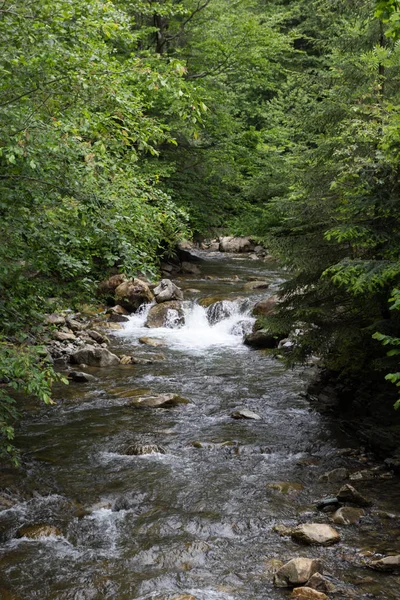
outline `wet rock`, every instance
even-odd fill
[[[244,288],[245,290],[250,291],[258,289],[268,289],[270,286],[270,282],[266,281],[252,281],[245,283]]]
[[[132,357],[127,355],[122,355],[120,358],[120,364],[123,365],[128,365],[132,364]]]
[[[126,309],[121,306],[117,304],[116,306],[110,307],[106,310],[106,314],[113,314],[125,316],[129,314],[129,313]]]
[[[319,481],[322,481],[332,483],[337,483],[342,481],[348,478],[349,474],[347,469],[345,468],[338,468],[333,470],[322,475],[319,479]]]
[[[299,557],[291,560],[279,569],[274,576],[274,584],[278,587],[291,587],[304,584],[309,580],[314,573],[322,573],[323,569],[321,561],[317,559],[312,559]]]
[[[227,236],[225,237],[221,237],[219,241],[219,251],[224,252],[235,253],[252,252],[255,246],[249,237],[241,237]]]
[[[45,323],[51,325],[64,325],[66,321],[65,317],[63,315],[56,313],[55,313],[48,315],[45,319]]]
[[[166,450],[162,446],[155,444],[143,444],[135,443],[130,445],[124,450],[124,454],[129,455],[141,455],[152,454],[157,453],[166,454]]]
[[[321,573],[317,573],[313,574],[310,579],[306,583],[306,587],[311,588],[317,591],[327,594],[335,592],[336,588],[334,584],[333,584],[325,577]]]
[[[35,525],[27,526],[20,528],[17,532],[17,538],[26,537],[30,539],[39,539],[45,537],[56,536],[63,535],[60,529],[54,526],[50,525],[41,524],[39,525]]]
[[[267,484],[267,488],[278,490],[280,493],[285,494],[293,493],[298,492],[304,489],[304,488],[303,484],[295,482],[275,482]]]
[[[173,600],[196,600],[195,596],[194,596],[190,594],[180,594],[170,599]]]
[[[152,302],[154,297],[147,283],[137,278],[132,279],[124,282],[115,289],[115,297],[116,303],[120,305],[127,310],[134,313],[141,305]]]
[[[327,595],[312,588],[308,587],[299,587],[294,589],[293,589],[292,593],[290,597],[291,599],[306,600],[329,600]]]
[[[138,339],[141,344],[147,345],[153,347],[161,347],[166,345],[166,341],[159,339],[145,336]]]
[[[123,283],[127,280],[126,276],[123,274],[116,274],[103,281],[98,284],[98,292],[102,295],[109,294],[113,294],[117,287]]]
[[[254,316],[267,316],[272,314],[275,312],[278,301],[278,296],[271,296],[263,300],[258,302],[253,308],[252,312]]]
[[[207,309],[207,318],[210,324],[213,325],[219,322],[224,319],[228,318],[233,315],[236,309],[236,305],[232,302],[227,300],[221,300],[210,305]]]
[[[400,555],[396,555],[394,556],[388,556],[378,560],[369,562],[367,566],[375,570],[387,572],[395,572],[400,571]]]
[[[71,362],[74,364],[85,364],[91,366],[105,367],[119,364],[120,360],[117,356],[105,348],[101,348],[89,345],[87,345],[73,353],[70,358]]]
[[[162,355],[158,354],[156,355],[152,355],[148,358],[146,358],[131,356],[131,362],[132,364],[143,365],[148,365],[153,364],[161,360],[163,360],[166,358]]]
[[[121,323],[128,322],[129,320],[129,318],[127,316],[115,313],[111,313],[109,316],[109,322],[114,323]]]
[[[337,507],[341,505],[336,497],[328,497],[330,498],[325,498],[317,502],[317,509],[320,510],[324,511],[329,507],[333,507],[333,512]]]
[[[268,331],[263,329],[261,329],[245,336],[244,340],[244,344],[253,348],[260,349],[272,349],[277,347],[279,342],[279,338]]]
[[[148,314],[145,326],[149,328],[172,327],[177,327],[184,324],[184,313],[181,302],[175,301],[163,301],[163,304],[157,304],[151,307]]]
[[[366,507],[371,506],[372,503],[358,492],[354,487],[349,484],[345,484],[339,491],[337,495],[338,501],[343,503],[347,502],[359,506]]]
[[[181,289],[177,286],[169,279],[162,279],[158,285],[153,289],[153,293],[155,297],[157,303],[169,302],[174,300],[175,301],[183,301],[183,293]]]
[[[311,523],[308,523],[297,526],[292,533],[292,538],[296,541],[310,545],[315,545],[328,546],[336,543],[340,541],[340,535],[332,526],[325,524]]]
[[[211,305],[218,302],[222,301],[224,299],[220,296],[211,296],[213,297],[208,297],[200,298],[198,302],[201,307],[207,308]]]
[[[149,396],[136,398],[130,401],[129,404],[130,406],[139,407],[162,408],[168,408],[180,405],[181,404],[189,404],[190,401],[176,394],[163,394],[156,396]]]
[[[104,343],[109,344],[110,340],[104,335],[95,330],[88,330],[87,333],[91,339],[100,344]]]
[[[199,266],[190,262],[184,261],[183,261],[181,265],[181,268],[182,272],[186,274],[199,275],[201,274],[201,270]]]
[[[53,334],[53,338],[59,341],[74,341],[77,339],[75,335],[72,331],[55,331]]]
[[[288,527],[284,525],[275,525],[272,529],[274,530],[273,531],[277,533],[282,537],[287,537],[291,536],[292,532],[293,532],[293,528]]]
[[[68,379],[69,379],[76,382],[88,382],[95,381],[98,379],[97,378],[90,374],[80,371],[70,371],[68,375]]]
[[[335,524],[346,525],[355,524],[359,522],[361,518],[365,513],[363,509],[350,507],[341,507],[333,514],[332,519]]]
[[[74,332],[79,332],[83,330],[84,329],[84,325],[75,319],[69,317],[66,319],[66,323],[69,328]]]
[[[234,419],[242,419],[257,420],[261,420],[260,416],[254,412],[244,408],[245,409],[240,409],[232,413],[231,416]]]
[[[13,500],[12,498],[2,494],[0,494],[0,511],[5,510],[12,508],[16,503],[17,505],[17,500]]]

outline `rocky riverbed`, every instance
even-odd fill
[[[400,511],[400,482],[397,476],[348,436],[336,421],[315,412],[306,401],[303,370],[286,371],[262,344],[259,350],[242,342],[252,332],[258,311],[271,309],[282,276],[276,264],[257,255],[220,253],[209,249],[198,253],[197,271],[176,276],[170,285],[171,271],[158,286],[115,280],[109,291],[118,303],[97,315],[56,314],[48,317],[54,331],[50,348],[53,359],[69,375],[70,385],[56,389],[56,407],[25,406],[26,415],[17,437],[24,454],[20,471],[7,468],[1,470],[0,515],[1,538],[0,565],[0,598],[14,599],[225,600],[358,598],[399,599]],[[146,300],[137,306],[137,294]]]

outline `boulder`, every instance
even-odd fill
[[[275,586],[280,587],[291,587],[304,584],[309,580],[314,573],[322,573],[323,569],[321,561],[317,559],[312,559],[299,557],[291,560],[280,568],[275,574],[274,581]]]
[[[168,408],[176,406],[180,404],[190,404],[189,400],[186,399],[176,394],[161,394],[157,396],[148,396],[135,398],[129,402],[129,406],[139,407],[162,408]]]
[[[181,289],[177,286],[169,279],[162,279],[158,285],[153,289],[153,293],[155,297],[156,302],[159,303],[168,302],[174,300],[183,300],[183,293]]]
[[[97,378],[90,374],[84,373],[86,372],[76,371],[70,371],[68,375],[68,379],[69,379],[76,382],[86,382],[95,381],[98,379]]]
[[[59,341],[72,341],[76,340],[76,338],[75,334],[71,331],[55,331],[53,334],[53,338]]]
[[[257,302],[253,308],[252,312],[254,316],[267,316],[272,314],[275,312],[278,301],[278,296],[271,296],[262,301]]]
[[[244,288],[245,290],[250,291],[258,289],[268,289],[270,285],[270,282],[264,281],[252,281],[245,283]]]
[[[66,319],[66,323],[69,328],[74,332],[79,332],[83,330],[84,329],[84,325],[75,319],[69,317]]]
[[[228,318],[233,315],[236,309],[236,305],[232,302],[227,300],[221,300],[208,306],[206,313],[207,313],[207,318],[210,324],[213,325],[222,320]]]
[[[129,318],[127,316],[115,313],[111,313],[109,316],[109,322],[112,323],[119,323],[128,322],[129,320]]]
[[[334,528],[326,524],[310,523],[306,523],[295,528],[292,533],[292,539],[299,542],[310,545],[315,545],[328,546],[336,543],[340,541],[340,535]]]
[[[99,294],[104,295],[108,295],[106,294],[112,295],[118,286],[125,282],[127,278],[124,274],[116,274],[103,281],[98,284],[98,290]]]
[[[245,336],[244,340],[244,344],[250,347],[258,349],[272,349],[277,347],[279,342],[279,337],[266,330],[262,329]]]
[[[327,595],[312,588],[306,587],[300,587],[293,589],[292,593],[290,597],[291,599],[306,600],[329,600]]]
[[[345,468],[338,468],[324,474],[320,477],[319,476],[319,481],[327,482],[332,483],[337,483],[342,481],[348,478],[349,476],[348,470]]]
[[[366,515],[365,514],[364,510],[360,508],[348,507],[341,507],[334,513],[332,517],[332,521],[336,524],[345,525],[355,524],[359,522],[362,516]]]
[[[313,574],[310,579],[306,583],[306,587],[328,594],[329,593],[335,592],[336,588],[329,580],[320,573],[316,572],[318,573]]]
[[[225,237],[221,237],[219,241],[219,250],[222,252],[239,253],[248,252],[252,252],[254,249],[254,245],[250,238],[246,237],[239,237],[227,236]]]
[[[354,487],[349,484],[345,484],[339,491],[337,495],[338,502],[346,503],[347,502],[359,506],[366,507],[371,506],[372,503],[358,492]]]
[[[111,307],[106,310],[106,314],[107,314],[128,315],[129,313],[126,309],[119,305],[114,305],[116,306]]]
[[[72,364],[85,364],[91,366],[104,367],[116,365],[120,363],[120,359],[114,354],[105,348],[97,347],[91,345],[87,345],[74,352],[70,358]]]
[[[36,525],[27,526],[20,528],[17,532],[17,538],[25,537],[31,539],[37,539],[45,537],[56,536],[63,535],[60,529],[56,527],[51,525],[40,524]]]
[[[261,420],[260,416],[254,412],[244,408],[239,410],[232,413],[231,416],[234,419],[242,419],[257,420]]]
[[[201,270],[199,266],[190,262],[184,261],[181,264],[181,269],[183,273],[188,274],[199,275],[201,274]]]
[[[145,325],[146,327],[151,328],[169,327],[171,328],[183,325],[184,323],[184,313],[181,302],[176,301],[168,301],[161,304],[157,304],[151,307],[149,311]]]
[[[87,333],[90,338],[96,342],[100,344],[104,343],[109,344],[110,342],[108,338],[104,335],[95,330],[88,330]]]
[[[157,453],[166,454],[166,450],[162,446],[155,444],[144,444],[134,443],[129,446],[124,450],[124,454],[129,455],[141,455],[152,454]]]
[[[396,555],[392,556],[388,556],[378,560],[372,561],[367,565],[372,569],[381,571],[390,572],[400,571],[400,555]]]
[[[115,299],[117,303],[130,312],[134,312],[142,305],[153,301],[154,297],[147,283],[137,278],[131,280],[125,281],[115,289]]]

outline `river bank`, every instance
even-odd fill
[[[119,356],[136,356],[150,362],[83,369],[97,379],[56,388],[57,406],[49,408],[35,407],[21,426],[17,440],[23,451],[23,466],[19,474],[3,472],[3,485],[11,498],[15,489],[15,504],[0,514],[4,538],[0,557],[3,585],[16,598],[68,598],[169,599],[194,596],[197,600],[265,599],[284,600],[291,591],[273,586],[273,573],[281,564],[297,556],[323,559],[325,572],[342,598],[372,597],[393,600],[398,597],[398,576],[367,570],[367,561],[400,551],[399,479],[358,445],[334,420],[311,409],[306,397],[302,369],[288,371],[267,352],[251,349],[242,344],[243,322],[253,320],[244,300],[251,304],[265,296],[265,291],[244,289],[249,281],[271,279],[269,294],[273,294],[282,277],[276,265],[239,256],[202,253],[201,273],[175,280],[187,298],[185,326],[178,328],[144,328],[146,313],[132,316],[121,329],[109,332],[111,352]],[[319,499],[334,496],[345,483],[353,485],[372,502],[358,523],[334,526],[340,533],[341,541],[332,547],[299,545],[290,532],[301,523],[331,524],[332,514],[316,509]],[[236,312],[212,324],[206,317],[205,298],[229,300],[237,305]],[[190,402],[170,408],[137,408],[136,399],[174,393]],[[29,538],[23,528],[43,524],[54,528],[50,535]],[[131,446],[156,446],[159,450],[145,455],[126,452]],[[244,409],[254,412],[260,419],[235,419],[230,415]],[[327,474],[342,468],[342,481],[329,479]],[[160,343],[157,347],[139,342],[144,336]]]

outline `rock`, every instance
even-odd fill
[[[104,335],[95,330],[88,330],[87,333],[90,337],[92,339],[98,343],[101,344],[105,343],[108,344],[110,343],[109,339]]]
[[[332,519],[335,524],[346,525],[355,524],[359,522],[362,516],[366,515],[363,509],[358,508],[348,507],[341,507],[333,514]]]
[[[129,314],[129,313],[126,309],[121,306],[117,304],[117,305],[114,306],[109,308],[106,310],[106,314],[113,314],[125,316]]]
[[[148,396],[136,398],[129,402],[129,406],[139,407],[162,408],[168,408],[176,406],[180,404],[189,404],[190,401],[176,394],[162,394],[157,396]]]
[[[139,338],[139,343],[153,347],[161,347],[166,345],[166,343],[162,340],[156,338],[146,337],[143,337]]]
[[[64,325],[66,321],[65,317],[57,313],[55,313],[48,315],[45,319],[45,323],[51,325]]]
[[[68,375],[68,379],[69,379],[76,382],[86,382],[95,381],[98,379],[97,378],[90,374],[84,373],[86,372],[76,371],[70,371]]]
[[[319,481],[323,481],[333,483],[337,483],[342,481],[348,478],[349,474],[347,469],[345,468],[338,468],[324,474],[320,477],[319,476]]]
[[[254,316],[267,316],[272,314],[275,312],[278,301],[278,296],[271,296],[263,300],[258,302],[253,308],[252,312]]]
[[[132,364],[132,357],[127,355],[122,355],[120,358],[120,364],[123,365],[127,365]]]
[[[375,570],[390,572],[400,571],[400,555],[395,555],[393,556],[388,556],[381,559],[369,562],[367,566]]]
[[[232,413],[231,416],[234,419],[242,419],[257,420],[261,420],[261,417],[257,414],[256,413],[245,408],[244,409],[240,409]]]
[[[73,341],[77,339],[75,335],[72,331],[64,332],[66,331],[55,331],[53,334],[53,338],[59,341]]]
[[[41,524],[43,525],[37,525],[27,526],[20,528],[17,532],[17,538],[26,537],[30,539],[39,539],[43,537],[58,536],[63,534],[60,529],[54,526]]]
[[[333,511],[338,507],[341,505],[336,497],[331,497],[329,498],[325,498],[317,502],[317,509],[320,510],[324,511],[325,509],[329,507],[333,507]]]
[[[315,545],[328,546],[336,543],[340,541],[340,535],[334,528],[327,524],[307,523],[298,526],[293,530],[292,539],[299,542],[310,545]]]
[[[238,237],[228,236],[226,237],[221,237],[219,241],[219,250],[222,252],[239,253],[248,252],[252,252],[254,249],[254,245],[251,240],[247,237]]]
[[[132,364],[145,365],[153,364],[158,361],[163,360],[166,358],[162,355],[151,355],[151,357],[150,358],[146,358],[131,356],[131,362]]]
[[[236,309],[236,305],[232,302],[227,300],[221,300],[210,305],[207,309],[207,318],[210,324],[213,325],[222,320],[228,318],[233,315]]]
[[[126,276],[123,274],[116,274],[103,281],[98,284],[98,290],[99,294],[104,295],[109,294],[113,294],[117,287],[119,286],[127,280]]]
[[[157,453],[166,454],[166,450],[161,446],[154,444],[141,444],[135,443],[125,448],[124,454],[129,455],[143,455]]]
[[[200,267],[198,265],[185,261],[183,261],[181,265],[181,269],[183,273],[187,274],[200,275],[201,273]]]
[[[109,316],[109,322],[114,323],[119,323],[128,322],[129,320],[129,318],[127,316],[119,314],[113,313],[112,312]]]
[[[181,289],[177,286],[169,279],[162,279],[158,285],[153,289],[153,293],[155,297],[157,303],[169,302],[170,301],[175,300],[179,301],[183,300],[183,293]]]
[[[354,487],[349,484],[345,484],[339,491],[337,495],[338,501],[343,503],[348,502],[359,506],[366,507],[371,506],[371,502],[360,494]]]
[[[211,305],[215,303],[219,302],[223,300],[223,298],[219,296],[214,296],[216,297],[208,297],[200,298],[198,302],[201,307],[207,308]]]
[[[277,533],[282,537],[287,537],[291,536],[292,532],[293,532],[293,528],[290,528],[284,525],[275,525],[272,529],[274,530],[273,531]]]
[[[91,366],[105,367],[119,364],[120,360],[117,356],[105,348],[95,347],[91,345],[87,345],[73,353],[70,358],[70,359],[73,364],[85,364]]]
[[[258,349],[266,348],[267,349],[272,349],[277,347],[279,342],[279,337],[271,333],[266,330],[261,329],[245,336],[244,340],[244,344],[251,347]]]
[[[326,593],[326,594],[335,592],[336,588],[328,579],[321,574],[317,572],[312,575],[310,579],[306,583],[306,587],[311,588],[320,592]]]
[[[312,588],[308,587],[300,587],[293,589],[292,593],[290,597],[291,599],[306,600],[329,600],[327,595]]]
[[[304,488],[303,484],[295,482],[275,482],[267,484],[267,488],[278,490],[279,492],[283,494],[287,494],[291,493],[298,492],[304,489]]]
[[[115,289],[115,299],[117,303],[130,312],[134,312],[142,305],[153,301],[154,297],[147,283],[137,278],[132,279],[124,282]]]
[[[307,582],[315,572],[323,573],[323,569],[321,561],[317,559],[312,559],[299,557],[291,560],[280,568],[276,573],[274,577],[274,584],[278,587],[292,587],[296,585],[301,585]]]
[[[245,283],[244,288],[244,289],[249,291],[257,289],[268,289],[270,286],[270,282],[264,281],[252,281]]]
[[[74,332],[79,332],[83,330],[84,329],[84,325],[75,319],[69,317],[66,319],[66,323],[69,328]]]
[[[156,304],[150,308],[145,325],[147,328],[154,328],[167,327],[172,328],[180,326],[184,324],[184,313],[181,302],[177,301],[165,301],[160,304]]]

